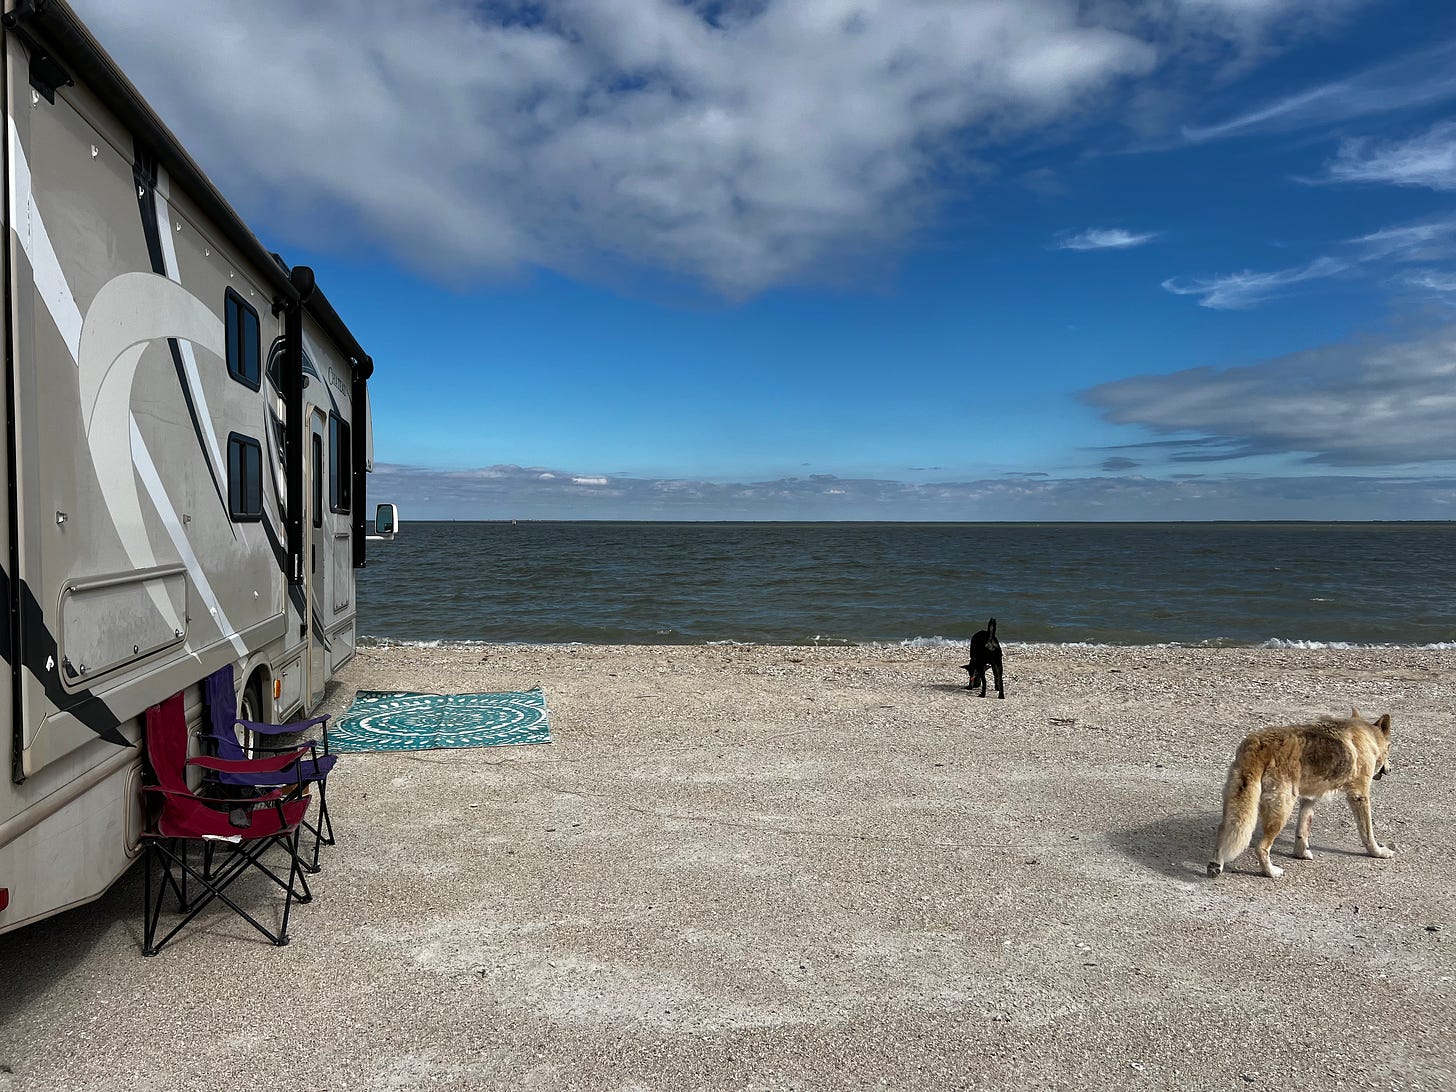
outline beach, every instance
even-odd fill
[[[296,908],[288,948],[271,948],[234,915],[212,912],[154,959],[139,955],[141,871],[136,867],[97,903],[0,939],[0,1090],[174,1088],[246,1081],[275,1089],[1408,1088],[1456,1088],[1456,788],[1456,649],[1006,646],[1006,701],[967,692],[960,647],[473,645],[363,647],[331,688],[323,711],[339,715],[361,688],[461,692],[544,688],[554,740],[544,745],[345,756],[329,784],[338,844],[326,849],[313,903]],[[1283,879],[1260,877],[1248,853],[1217,881],[1205,877],[1224,774],[1238,739],[1254,728],[1350,711],[1393,716],[1392,770],[1372,791],[1376,832],[1397,856],[1367,858],[1343,800],[1329,800],[1316,813],[1311,862],[1289,860],[1292,823],[1275,848]],[[272,895],[239,885],[265,911]]]

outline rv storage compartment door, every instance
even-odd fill
[[[68,691],[91,687],[101,677],[139,659],[184,640],[186,621],[174,626],[167,618],[187,619],[187,584],[185,567],[180,565],[70,582],[62,590],[60,636],[61,678]]]

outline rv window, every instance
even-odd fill
[[[322,464],[323,453],[321,436],[315,431],[311,437],[312,490],[313,494],[312,517],[313,527],[322,527],[323,489]]]
[[[261,381],[260,330],[257,312],[232,289],[227,289],[225,303],[227,362],[229,374],[254,390],[259,390]]]
[[[336,414],[330,413],[330,507],[333,512],[349,513],[351,505],[351,452],[349,424]]]
[[[228,440],[228,488],[230,517],[235,521],[254,521],[262,518],[262,465],[261,446],[257,440],[237,433],[230,433]]]

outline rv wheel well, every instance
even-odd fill
[[[264,715],[265,706],[263,698],[267,672],[262,668],[258,668],[250,676],[240,698],[239,716],[243,719],[261,722],[268,720]]]

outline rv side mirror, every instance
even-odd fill
[[[397,506],[391,503],[384,503],[377,506],[375,521],[375,532],[377,536],[387,539],[394,537],[398,529],[399,522]]]

